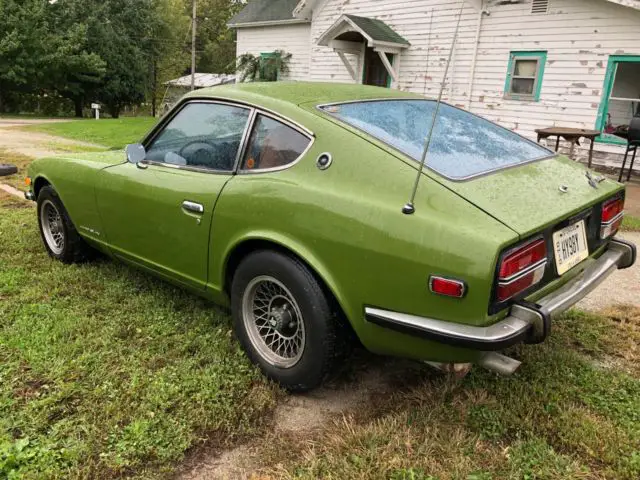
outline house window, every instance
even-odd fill
[[[632,117],[640,115],[640,84],[638,80],[640,76],[640,56],[628,56],[619,55],[610,57],[604,84],[602,101],[599,109],[596,128],[604,133],[597,140],[604,143],[621,144],[627,144],[627,130]]]
[[[511,52],[509,60],[507,75],[505,86],[505,98],[517,100],[539,101],[542,82],[547,55],[547,51],[530,51],[528,52]]]

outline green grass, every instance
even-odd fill
[[[616,308],[601,316],[572,311],[555,323],[553,336],[546,344],[515,348],[509,353],[524,362],[518,374],[507,378],[476,368],[462,381],[424,369],[418,378],[407,376],[401,389],[382,397],[373,394],[368,405],[340,419],[304,442],[275,435],[263,443],[262,472],[270,478],[303,479],[385,479],[400,480],[465,479],[571,479],[600,478],[637,480],[640,475],[640,308]]]
[[[80,266],[67,266],[51,261],[45,254],[36,230],[33,206],[0,193],[0,478],[67,478],[166,477],[191,448],[204,444],[220,448],[245,440],[257,450],[267,478],[416,480],[451,479],[606,479],[635,480],[640,477],[640,308],[619,306],[597,315],[573,311],[554,323],[552,337],[543,345],[514,348],[508,353],[524,362],[515,376],[504,378],[476,367],[463,381],[415,365],[383,392],[373,393],[367,404],[306,437],[279,431],[263,433],[278,393],[250,366],[232,336],[227,314],[194,296],[107,259]]]
[[[628,215],[625,215],[622,225],[621,230],[624,231],[629,231],[640,232],[640,218]]]
[[[0,194],[0,408],[0,478],[42,479],[109,478],[124,476],[151,477],[166,475],[183,457],[186,451],[208,440],[210,445],[224,447],[259,429],[274,404],[276,392],[247,361],[231,334],[228,314],[194,296],[110,260],[101,259],[85,265],[67,266],[48,259],[36,229],[35,211],[30,204]]]
[[[118,119],[102,119],[97,121],[92,119],[74,120],[68,122],[32,125],[21,127],[25,130],[37,131],[75,140],[92,143],[114,149],[120,149],[130,143],[139,142],[148,131],[157,123],[157,119],[152,117],[125,117]]]

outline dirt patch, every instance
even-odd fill
[[[212,452],[192,458],[186,464],[185,469],[176,477],[181,480],[201,480],[208,479],[231,480],[250,478],[262,478],[253,476],[253,473],[264,467],[264,454],[269,451],[270,436],[290,438],[294,442],[304,441],[323,429],[332,421],[338,421],[341,417],[354,414],[360,416],[373,408],[379,398],[387,398],[393,392],[416,383],[427,373],[434,374],[430,368],[422,364],[406,360],[379,357],[360,350],[350,362],[355,365],[321,388],[308,393],[290,395],[275,409],[272,430],[261,438],[252,440],[250,444],[240,446],[222,453]]]
[[[34,204],[31,202],[27,201],[21,196],[16,196],[13,194],[7,193],[0,185],[0,208],[31,208]]]
[[[37,132],[27,132],[19,129],[26,125],[32,125],[46,123],[58,123],[65,122],[65,120],[28,120],[0,119],[0,145],[3,149],[19,153],[34,158],[49,156],[65,152],[64,146],[69,146],[93,148],[99,149],[104,147],[91,143],[72,140]]]

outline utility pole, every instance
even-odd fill
[[[195,84],[196,62],[196,44],[197,22],[196,18],[197,8],[197,0],[193,0],[192,13],[192,53],[191,76],[191,91],[195,90]]]

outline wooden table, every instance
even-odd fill
[[[601,133],[600,131],[565,127],[549,127],[551,128],[537,129],[535,131],[538,136],[537,140],[545,139],[549,137],[556,137],[555,151],[557,152],[559,147],[560,137],[567,141],[571,142],[571,156],[575,145],[579,145],[580,138],[584,138],[589,139],[591,143],[590,145],[588,163],[588,167],[591,168],[595,140]]]

